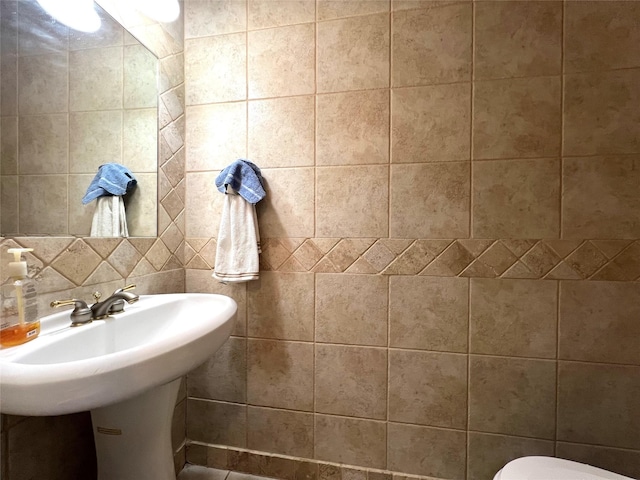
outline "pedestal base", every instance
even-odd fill
[[[98,468],[98,480],[175,480],[171,435],[172,418],[180,382],[180,378],[170,383],[153,389],[129,400],[106,407],[91,410]]]

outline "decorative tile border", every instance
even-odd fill
[[[229,470],[253,475],[270,477],[282,480],[442,480],[435,477],[430,477],[411,475],[384,470],[368,469],[360,467],[313,460],[216,445],[211,445],[195,442],[187,442],[186,449],[186,461],[192,464],[225,470]]]
[[[45,293],[63,290],[83,285],[91,285],[183,268],[181,243],[177,245],[165,242],[165,238],[92,238],[58,237],[14,237],[0,240],[0,271],[6,272],[7,263],[13,258],[5,254],[8,248],[17,247],[34,248],[34,252],[25,255],[31,274],[41,283],[40,293]]]
[[[577,280],[640,281],[640,240],[478,239],[374,239],[354,238],[348,239],[314,238],[263,238],[261,269],[270,271],[399,275],[417,275],[455,277]],[[212,269],[215,262],[216,240],[195,238],[186,240],[184,264],[189,269]]]

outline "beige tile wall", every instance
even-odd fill
[[[229,343],[188,378],[187,435],[192,443],[188,461],[293,479],[342,479],[368,478],[414,475],[450,479],[488,480],[507,460],[524,455],[555,455],[596,464],[634,477],[640,475],[639,343],[640,259],[638,164],[640,158],[639,3],[623,1],[361,1],[187,0],[185,4],[186,140],[186,290],[225,293],[239,301],[238,326]],[[214,190],[214,178],[225,165],[245,156],[262,167],[269,196],[258,205],[263,248],[261,280],[246,285],[222,286],[211,279],[222,196]]]
[[[51,22],[36,3],[8,1],[1,4],[4,11],[2,60],[6,65],[2,72],[2,83],[15,86],[3,90],[1,109],[3,123],[1,177],[3,187],[1,232],[6,235],[89,235],[95,204],[82,205],[80,201],[100,165],[111,162],[125,164],[139,180],[136,191],[126,198],[129,231],[132,236],[156,236],[157,198],[158,103],[157,86],[158,61],[149,51],[110,17],[102,12],[102,28],[94,35],[81,34]]]

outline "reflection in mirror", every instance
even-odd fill
[[[157,236],[157,135],[158,127],[157,58],[96,4],[96,10],[101,20],[100,30],[88,34],[66,27],[44,12],[36,0],[1,0],[0,5],[0,76],[1,152],[0,175],[0,233],[6,236],[29,235],[89,235],[97,201],[84,205],[80,202],[101,165],[108,163],[123,164],[135,175],[138,187],[124,197],[129,236]]]

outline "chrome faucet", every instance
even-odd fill
[[[123,300],[130,304],[134,303],[139,300],[139,296],[133,293],[120,290],[113,294],[102,302],[97,302],[90,307],[92,314],[92,320],[104,319],[108,317],[112,306],[117,302]]]

